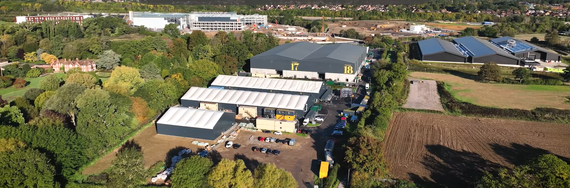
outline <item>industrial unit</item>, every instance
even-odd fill
[[[539,47],[521,40],[514,39],[511,37],[506,36],[506,37],[494,38],[496,39],[489,40],[498,47],[503,49],[509,53],[524,60],[533,60],[549,62],[561,62],[560,55],[552,51]]]
[[[250,118],[263,117],[275,118],[281,120],[285,120],[292,121],[298,119],[303,118],[309,109],[314,103],[314,99],[306,95],[296,95],[275,93],[248,91],[193,87],[185,93],[181,99],[181,106],[198,108],[202,109],[235,112],[242,117]]]
[[[256,127],[257,129],[266,130],[270,130],[286,132],[295,132],[297,122],[295,121],[280,120],[271,118],[257,118],[256,121]]]
[[[18,24],[26,22],[39,23],[41,23],[45,21],[55,21],[56,24],[60,21],[68,20],[71,21],[81,24],[83,20],[88,18],[92,18],[95,16],[91,15],[40,15],[36,16],[16,16],[14,21]]]
[[[466,62],[468,56],[459,51],[457,47],[451,42],[436,38],[430,38],[432,39],[423,40],[418,42],[420,49],[420,57],[422,61],[433,61],[454,62]]]
[[[439,39],[434,38],[421,41],[418,42],[419,52],[419,59],[423,61],[457,62],[458,63],[487,63],[491,62],[506,66],[519,66],[520,59],[500,48],[488,41],[470,36],[454,39],[453,43]]]
[[[268,78],[275,74],[287,78],[325,79],[348,83],[353,83],[359,80],[360,71],[365,62],[368,51],[367,47],[348,44],[340,44],[322,45],[306,42],[295,42],[281,45],[255,56],[250,59],[251,67],[251,73],[255,75],[264,75]]]
[[[323,96],[330,87],[326,86],[323,81],[296,80],[284,79],[261,78],[255,77],[236,76],[224,75],[220,75],[209,85],[213,88],[241,90],[254,91],[277,93],[291,94],[302,95],[310,95],[314,99],[318,99],[322,97],[326,97],[328,96]]]
[[[157,133],[167,135],[193,138],[209,140],[214,140],[230,129],[235,123],[235,113],[223,112],[181,107],[170,107],[156,123]]]
[[[239,31],[244,30],[246,25],[267,25],[267,15],[261,15],[257,14],[251,15],[239,15],[234,12],[202,12],[180,13],[162,13],[140,12],[135,12],[129,11],[128,23],[135,26],[142,26],[156,30],[162,30],[167,24],[177,24],[180,30],[186,30],[219,31]]]

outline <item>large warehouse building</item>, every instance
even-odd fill
[[[423,61],[433,61],[454,62],[466,62],[468,55],[460,51],[458,47],[454,44],[448,41],[436,38],[430,38],[432,39],[423,40],[418,42],[420,49],[420,59]]]
[[[293,121],[302,118],[308,112],[310,107],[314,104],[314,99],[306,95],[296,95],[275,93],[235,90],[218,89],[210,88],[192,87],[181,97],[181,106],[220,111],[235,112],[242,117],[255,118],[259,116],[264,117],[273,117],[284,120]]]
[[[136,26],[142,26],[156,30],[162,30],[167,25],[173,23],[178,25],[180,30],[191,30],[214,31],[239,31],[244,30],[246,25],[267,25],[267,15],[260,15],[256,14],[252,15],[239,15],[234,12],[202,12],[180,13],[161,13],[139,12],[134,12],[130,11],[129,13],[128,20],[129,24]]]
[[[214,140],[235,125],[235,114],[227,112],[206,110],[180,107],[170,107],[156,123],[157,133],[160,134],[184,137],[195,138],[209,140]]]
[[[347,44],[340,44],[322,45],[306,42],[295,42],[281,45],[255,56],[250,59],[251,73],[256,76],[281,75],[286,78],[328,79],[341,82],[350,83],[358,82],[360,70],[364,64],[368,50],[366,47]]]
[[[523,41],[511,38],[513,37],[502,37],[489,40],[498,47],[503,49],[509,53],[515,56],[525,60],[532,60],[548,62],[561,62],[560,55],[552,51],[545,49]]]
[[[296,80],[284,79],[261,78],[255,77],[236,76],[224,75],[219,75],[210,85],[217,88],[252,91],[279,93],[298,95],[310,95],[312,99],[318,99],[326,96],[323,96],[330,87],[326,86],[323,81]]]

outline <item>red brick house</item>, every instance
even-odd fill
[[[73,68],[80,68],[83,72],[87,72],[96,71],[96,65],[95,61],[87,59],[85,60],[80,60],[76,58],[75,60],[67,59],[62,59],[56,60],[51,63],[51,67],[53,68],[54,72],[62,72],[60,71],[66,72]]]

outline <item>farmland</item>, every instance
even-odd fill
[[[460,100],[478,105],[491,107],[524,109],[528,110],[540,107],[544,107],[562,109],[570,109],[570,103],[566,103],[567,99],[566,97],[570,96],[570,87],[566,86],[545,86],[525,85],[503,84],[496,84],[482,83],[469,79],[449,74],[445,74],[418,72],[412,72],[410,76],[415,78],[430,79],[444,82],[450,85],[450,91],[454,96]]]
[[[554,124],[511,120],[452,116],[436,114],[412,112],[404,112],[402,113],[395,113],[386,137],[385,156],[390,166],[390,174],[395,178],[407,179],[431,187],[469,187],[481,177],[485,171],[491,170],[501,167],[510,167],[514,165],[518,165],[534,156],[547,153],[552,153],[559,156],[566,161],[570,156],[570,143],[564,141],[570,137],[570,126],[562,124]]]
[[[446,23],[425,23],[425,25],[439,28],[449,30],[462,31],[467,28],[479,29],[483,26],[479,25],[460,24]]]

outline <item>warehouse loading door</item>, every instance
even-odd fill
[[[257,107],[245,106],[240,106],[238,109],[238,113],[243,117],[250,118],[254,118],[258,116],[257,111]]]
[[[200,109],[204,109],[209,110],[218,111],[219,107],[218,108],[218,103],[213,103],[201,102],[200,105]]]

